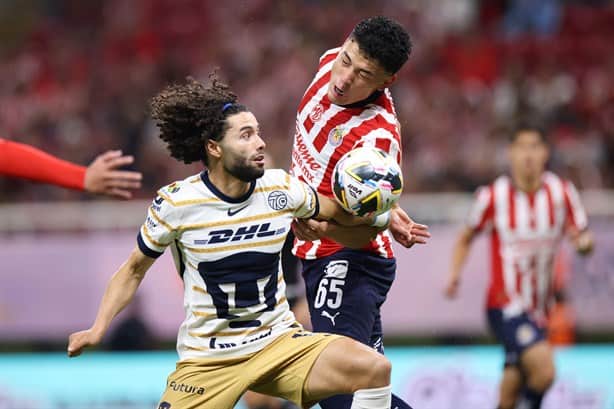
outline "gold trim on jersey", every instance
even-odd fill
[[[171,231],[171,232],[175,230],[172,226],[163,220],[157,215],[153,211],[151,205],[148,209],[148,214],[150,214],[155,220],[157,222],[163,226],[169,231]]]
[[[197,183],[201,182],[202,179],[201,179],[200,175],[196,175],[198,176],[195,176],[191,179],[188,181],[191,183]]]
[[[181,225],[177,227],[177,230],[181,231],[223,226],[230,225],[259,220],[268,219],[281,216],[287,213],[291,213],[290,208],[285,210],[272,212],[230,220],[217,221],[208,223],[204,223]]]
[[[161,243],[152,238],[148,231],[147,225],[143,224],[141,230],[144,234],[147,240],[151,243],[161,248],[165,248],[169,246],[170,244],[171,243],[165,244]]]
[[[178,201],[174,201],[160,191],[157,192],[158,195],[175,207],[179,207],[189,205],[197,204],[201,204],[215,202],[221,202],[221,199],[216,197],[197,199],[190,199]]]
[[[280,243],[285,241],[285,235],[279,238],[258,242],[254,242],[224,246],[213,248],[195,248],[184,246],[185,249],[193,252],[200,253],[210,253],[228,251],[240,249],[257,247],[276,244]]]
[[[286,173],[285,178],[285,184],[287,190],[288,188],[289,190],[290,186],[291,177],[289,173]]]
[[[238,332],[234,331],[221,331],[205,333],[200,333],[188,332],[189,336],[201,338],[222,337],[228,337],[241,336],[246,337],[261,332],[270,330],[273,327],[269,326],[262,326],[264,327],[252,328],[246,330]]]
[[[192,311],[192,314],[195,316],[205,318],[217,318],[217,313],[210,313],[198,311]]]
[[[208,292],[204,288],[194,285],[192,286],[192,290],[193,290],[197,292],[200,292],[204,294],[208,294]]]
[[[254,193],[268,192],[278,190],[288,190],[288,189],[286,186],[276,185],[273,186],[260,187],[255,189],[254,188]]]
[[[276,303],[275,307],[277,307],[286,302],[287,300],[286,296],[282,296],[278,302]]]

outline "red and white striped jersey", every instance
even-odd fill
[[[528,193],[515,189],[509,176],[501,176],[490,185],[478,189],[476,199],[468,219],[468,226],[476,231],[491,230],[491,279],[487,300],[487,308],[501,308],[506,316],[514,316],[524,312],[534,313],[537,318],[545,318],[552,298],[554,259],[558,245],[568,225],[584,231],[587,227],[587,218],[577,191],[571,182],[562,179],[550,172],[545,172],[542,178],[542,185],[536,192]]]
[[[361,146],[375,146],[389,153],[401,164],[401,141],[397,118],[392,98],[388,89],[374,95],[358,107],[355,103],[350,107],[332,104],[327,95],[333,62],[339,54],[340,48],[327,51],[320,59],[319,70],[302,98],[297,114],[295,137],[293,147],[291,173],[315,188],[319,193],[332,198],[331,177],[336,164],[344,153]],[[293,251],[299,258],[312,259],[326,256],[334,253],[343,247],[331,240],[325,238],[314,242],[296,241]],[[390,234],[386,231],[379,234],[365,249],[386,258],[393,257]]]

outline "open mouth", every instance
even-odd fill
[[[337,87],[338,86],[333,86],[334,91],[337,95],[342,96],[344,95],[344,91]]]

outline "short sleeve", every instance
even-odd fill
[[[581,231],[588,227],[588,221],[586,213],[578,192],[572,182],[568,181],[564,181],[563,185],[564,187],[564,193],[566,213],[566,222]]]
[[[316,191],[311,187],[294,176],[287,175],[288,177],[288,191],[289,201],[288,208],[292,211],[294,216],[298,218],[311,218],[317,216],[319,212],[319,201]]]
[[[466,220],[466,225],[470,228],[476,231],[480,231],[490,224],[491,224],[494,216],[494,209],[493,190],[491,186],[484,186],[477,189],[474,200]]]
[[[175,228],[178,217],[178,209],[170,203],[161,191],[153,201],[151,205],[148,209],[147,217],[140,229],[137,239],[137,243],[141,251],[146,255],[153,258],[157,258],[164,252],[165,248],[175,240],[177,233]]]

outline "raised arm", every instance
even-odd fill
[[[122,166],[130,164],[134,161],[133,156],[125,156],[119,151],[108,151],[100,155],[87,167],[81,166],[58,158],[29,145],[0,139],[0,174],[59,186],[77,190],[83,190],[97,194],[102,194],[118,198],[131,198],[130,189],[139,188],[142,175],[138,172],[117,170]]]
[[[139,248],[135,248],[127,259],[112,277],[109,282],[101,301],[96,318],[93,324],[89,329],[70,334],[67,351],[69,357],[74,357],[80,355],[85,347],[97,345],[101,341],[109,326],[113,318],[127,306],[133,298],[135,293],[146,273],[155,260],[143,254]]]
[[[445,289],[445,295],[449,298],[453,298],[457,295],[461,277],[462,268],[465,262],[469,252],[471,244],[476,234],[475,230],[469,227],[464,227],[457,239],[453,249],[450,271]]]

